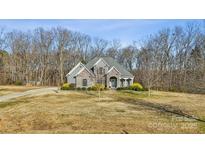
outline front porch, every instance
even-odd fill
[[[128,87],[133,84],[133,78],[121,78],[114,76],[112,76],[107,79],[109,82],[106,87],[113,89],[115,89],[119,87]]]
[[[133,78],[120,78],[120,87],[128,87],[133,84]]]

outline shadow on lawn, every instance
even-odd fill
[[[154,110],[161,113],[165,114],[169,114],[182,117],[197,121],[201,122],[205,122],[205,120],[202,119],[193,115],[191,115],[189,114],[177,107],[175,107],[171,105],[160,104],[146,101],[139,99],[133,99],[129,98],[119,97],[117,100],[121,102],[128,103],[132,105],[135,105],[144,107],[148,109]]]

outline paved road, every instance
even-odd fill
[[[51,87],[47,88],[42,88],[30,90],[23,92],[15,93],[2,96],[0,96],[0,102],[5,101],[6,101],[20,97],[25,96],[33,96],[45,94],[55,93],[59,90],[58,89],[57,87]]]

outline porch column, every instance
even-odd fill
[[[122,86],[120,85],[121,83],[120,84],[120,79],[121,78],[117,77],[117,88]]]
[[[108,75],[106,75],[106,84],[107,88],[109,88],[110,82],[110,76]]]
[[[133,78],[131,78],[130,85],[134,84],[133,83]]]

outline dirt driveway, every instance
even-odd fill
[[[32,96],[41,95],[55,93],[59,90],[58,89],[57,87],[49,87],[47,88],[42,88],[30,90],[23,92],[14,93],[2,96],[0,96],[0,102],[6,101],[20,97],[27,96]]]

